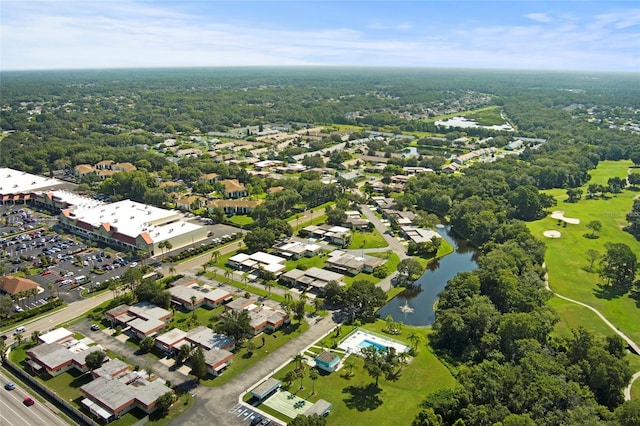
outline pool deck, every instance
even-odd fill
[[[358,328],[348,335],[338,344],[338,348],[342,349],[349,354],[356,354],[360,353],[362,347],[362,343],[367,340],[386,347],[394,347],[397,353],[404,352],[408,352],[410,348],[400,342],[373,334],[364,329]]]

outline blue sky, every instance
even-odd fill
[[[212,66],[342,65],[565,70],[640,71],[640,3],[633,1],[559,1],[393,1],[256,1],[82,0],[0,0],[0,70]]]

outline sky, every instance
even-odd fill
[[[225,66],[369,66],[603,71],[640,72],[640,2],[632,1],[414,1],[338,0],[334,1],[154,0],[0,0],[0,71],[21,70]]]

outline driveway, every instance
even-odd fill
[[[148,366],[152,367],[155,374],[166,380],[170,381],[172,385],[179,385],[185,382],[190,382],[190,378],[158,361],[157,359],[148,354],[140,354],[131,346],[122,342],[108,334],[108,329],[97,331],[90,330],[91,323],[87,320],[69,327],[71,331],[78,332],[88,337],[106,349],[111,350],[127,359],[127,361],[144,369]]]
[[[200,385],[191,393],[195,395],[194,407],[169,424],[175,426],[190,425],[199,426],[205,424],[218,424],[227,426],[234,425],[248,425],[248,419],[244,415],[239,416],[237,411],[240,396],[254,387],[257,383],[270,376],[279,368],[291,361],[293,355],[298,353],[336,328],[337,324],[331,317],[326,317],[318,322],[307,319],[310,324],[310,329],[295,339],[291,340],[259,363],[244,372],[223,386],[208,388]]]

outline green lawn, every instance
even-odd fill
[[[566,301],[556,297],[549,299],[548,305],[554,308],[560,318],[554,329],[554,336],[570,338],[572,335],[571,329],[576,329],[581,325],[587,327],[590,332],[597,338],[602,339],[615,333],[593,312],[585,307]]]
[[[303,257],[297,260],[286,260],[286,270],[289,271],[296,268],[301,266],[308,269],[312,267],[323,268],[325,262],[326,256],[314,256],[309,258],[307,257]]]
[[[640,309],[637,302],[626,295],[619,295],[604,285],[597,272],[597,261],[595,273],[590,271],[586,251],[592,249],[603,254],[606,250],[604,246],[607,242],[623,243],[629,246],[634,253],[640,253],[640,242],[621,229],[627,224],[625,216],[631,209],[633,198],[638,193],[628,190],[605,199],[585,199],[587,185],[585,185],[583,199],[577,203],[566,203],[566,190],[550,190],[545,192],[555,197],[559,203],[550,211],[560,210],[565,212],[565,216],[580,219],[580,224],[564,226],[554,219],[548,217],[528,224],[533,235],[544,241],[547,247],[546,261],[550,285],[552,289],[560,294],[588,304],[598,310],[621,330],[636,342],[640,342]],[[601,162],[597,169],[591,172],[592,180],[588,183],[605,183],[609,177],[625,176],[631,161],[610,162]],[[602,228],[597,239],[587,238],[584,236],[591,232],[585,225],[594,220],[601,221]],[[601,330],[601,321],[594,316],[584,318],[588,321],[581,324],[590,330]],[[543,237],[544,230],[559,230],[562,238],[550,239]]]
[[[236,225],[243,226],[249,225],[253,223],[254,223],[254,221],[252,217],[247,215],[234,215],[229,218],[229,221]]]
[[[397,376],[389,379],[381,377],[379,381],[379,387],[375,388],[375,380],[366,373],[363,360],[359,356],[351,355],[348,360],[354,363],[353,376],[347,376],[348,369],[344,368],[331,374],[321,373],[315,384],[315,395],[311,396],[313,384],[307,375],[302,381],[304,389],[300,390],[300,380],[295,380],[290,387],[290,391],[300,397],[312,402],[322,398],[334,404],[327,422],[332,425],[345,425],[364,424],[387,425],[410,424],[420,409],[419,405],[427,394],[443,388],[452,388],[455,384],[455,380],[448,370],[430,351],[428,347],[422,344],[417,355],[409,365],[404,365],[401,371],[397,370]],[[405,327],[402,336],[391,336],[397,340],[405,341],[410,331],[414,330],[422,334],[427,333],[429,329]],[[381,320],[373,324],[369,324],[363,327],[379,332],[386,324]],[[280,379],[296,366],[291,364],[276,373],[274,377]],[[342,335],[336,338],[333,333],[323,340],[341,339],[350,331],[350,327],[342,327]]]
[[[487,126],[500,125],[505,124],[505,120],[501,117],[500,112],[500,107],[496,106],[491,107],[483,108],[470,113],[465,114],[464,116],[477,122],[481,126]]]
[[[205,386],[221,386],[228,382],[260,361],[286,343],[299,336],[309,328],[309,324],[305,322],[299,323],[292,320],[292,323],[271,334],[264,333],[251,339],[255,347],[253,353],[249,355],[248,346],[248,342],[244,342],[242,346],[235,351],[235,355],[231,364],[227,370],[219,377],[202,380],[199,382]]]
[[[382,248],[389,246],[386,241],[382,235],[374,228],[371,232],[357,231],[352,232],[352,238],[348,249],[359,249]]]

